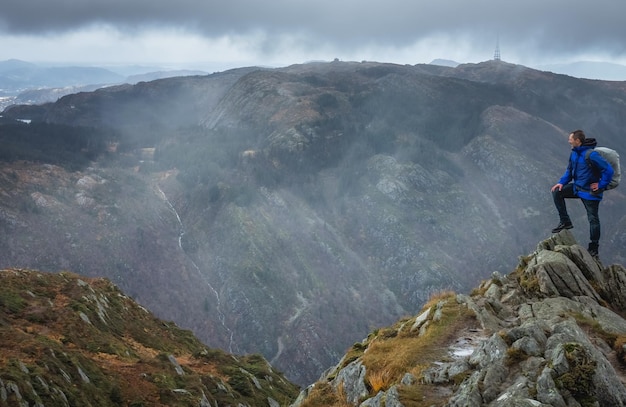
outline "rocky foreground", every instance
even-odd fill
[[[625,367],[626,353],[626,268],[617,264],[605,267],[577,243],[569,230],[541,242],[534,253],[520,259],[517,269],[505,276],[496,273],[468,295],[445,292],[435,293],[418,315],[400,320],[392,327],[377,329],[361,342],[355,343],[337,366],[329,370],[318,382],[304,389],[294,402],[298,390],[258,355],[236,357],[204,346],[188,332],[152,316],[107,280],[82,278],[70,273],[50,274],[27,270],[9,269],[0,271],[0,407],[16,405],[68,405],[269,406],[315,407],[320,406],[406,407],[413,406],[503,406],[608,407],[626,405]]]
[[[626,321],[623,317],[626,306],[626,269],[618,264],[605,267],[577,243],[570,231],[564,231],[540,243],[534,253],[521,259],[516,270],[505,276],[496,273],[469,295],[446,293],[434,296],[418,316],[403,320],[393,327],[376,331],[360,343],[356,343],[339,364],[301,394],[293,406],[320,406],[324,405],[380,407],[421,406],[551,406],[562,407],[585,406],[626,406],[626,390],[624,372],[626,349]]]

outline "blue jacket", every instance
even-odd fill
[[[585,159],[586,150],[593,149],[596,145],[595,139],[588,138],[582,146],[572,148],[569,164],[564,174],[561,178],[558,183],[565,185],[573,181],[574,187],[574,191],[579,198],[589,200],[602,200],[602,192],[607,186],[612,178],[614,171],[610,164],[597,152],[592,151],[589,157],[595,170],[589,167]],[[592,193],[590,184],[598,181],[600,192]]]

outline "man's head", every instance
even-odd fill
[[[568,141],[572,148],[581,146],[584,142],[586,137],[583,131],[581,130],[576,130],[572,132],[569,135]]]

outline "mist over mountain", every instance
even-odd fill
[[[496,270],[508,271],[558,222],[548,190],[564,172],[569,152],[567,133],[579,127],[603,144],[625,152],[626,83],[578,79],[497,61],[457,66],[335,62],[272,69],[244,68],[209,75],[171,78],[110,87],[65,96],[52,104],[11,106],[2,113],[0,185],[0,267],[20,267],[50,271],[69,270],[87,276],[106,277],[155,314],[194,332],[206,344],[236,353],[261,353],[297,384],[308,385],[370,331],[417,312],[434,292],[450,289],[465,293]],[[622,189],[607,192],[600,209],[603,231],[600,252],[602,262],[623,262],[626,239]],[[588,225],[581,203],[572,201],[573,234],[581,242],[587,241]]]

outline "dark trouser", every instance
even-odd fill
[[[573,185],[571,183],[564,186],[561,191],[555,191],[552,193],[555,206],[559,214],[560,222],[567,224],[571,223],[571,221],[567,211],[565,199],[581,199],[585,207],[590,227],[590,248],[597,248],[601,232],[600,222],[598,214],[599,205],[600,201],[596,200],[586,200],[580,198],[574,194]]]

